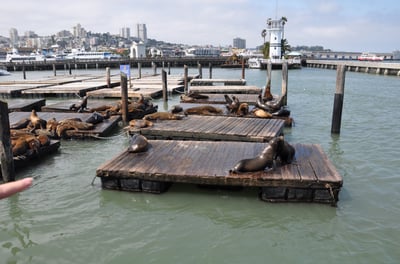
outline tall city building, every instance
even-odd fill
[[[86,32],[84,28],[78,23],[77,25],[73,27],[73,32],[72,32],[75,38],[85,38],[86,36]]]
[[[244,39],[238,38],[234,38],[233,41],[233,47],[240,49],[245,49],[246,47],[246,40]]]
[[[128,39],[130,38],[130,28],[126,27],[122,27],[124,28],[120,28],[120,37]]]
[[[19,40],[18,33],[17,29],[13,28],[12,27],[9,31],[10,37],[10,41],[12,46],[17,44]]]
[[[147,33],[146,24],[137,24],[137,37],[142,41],[145,43],[147,42]]]

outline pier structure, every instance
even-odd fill
[[[352,61],[330,60],[311,60],[307,59],[306,63],[307,67],[315,68],[330,69],[337,69],[338,65],[345,65],[347,71],[366,73],[375,74],[400,76],[400,63],[377,62],[363,61]]]

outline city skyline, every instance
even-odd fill
[[[395,1],[387,0],[377,2],[369,0],[341,1],[342,0],[319,1],[315,0],[283,1],[221,0],[216,1],[206,0],[196,0],[192,1],[172,0],[166,2],[157,0],[141,2],[137,1],[115,0],[112,5],[104,1],[80,1],[72,0],[60,7],[55,1],[42,0],[40,3],[23,0],[18,6],[6,3],[2,4],[2,15],[0,19],[0,36],[9,37],[9,28],[16,28],[20,36],[27,31],[33,31],[40,36],[50,36],[62,30],[72,30],[73,26],[79,23],[88,31],[118,35],[121,28],[126,27],[131,28],[131,36],[135,34],[135,25],[140,24],[146,24],[147,28],[148,38],[174,43],[193,45],[205,45],[224,46],[231,45],[234,38],[238,37],[246,40],[247,48],[253,48],[264,43],[260,33],[266,26],[267,18],[287,17],[288,21],[285,27],[285,37],[292,46],[304,45],[309,46],[318,45],[337,51],[356,51],[389,52],[400,49],[400,36],[396,34],[400,19],[398,15],[400,7]],[[23,14],[23,19],[12,19]]]

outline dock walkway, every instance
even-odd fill
[[[282,134],[284,124],[284,120],[276,119],[258,119],[237,117],[215,116],[209,116],[191,115],[179,120],[159,120],[155,122],[153,127],[143,128],[139,128],[129,127],[129,134],[139,133],[150,139],[203,140],[217,140],[236,141],[259,142],[266,142],[273,138]]]
[[[319,145],[293,144],[296,150],[295,161],[291,164],[282,166],[278,165],[274,170],[235,174],[228,172],[237,162],[243,159],[256,157],[266,147],[266,143],[233,142],[158,140],[149,140],[151,146],[147,152],[137,153],[130,153],[126,150],[97,168],[96,175],[101,178],[103,188],[130,191],[161,192],[166,191],[170,183],[185,183],[205,185],[254,187],[260,187],[260,199],[267,201],[276,201],[283,202],[287,201],[316,202],[336,204],[343,180]]]
[[[202,94],[206,93],[207,94],[209,93],[218,94],[260,94],[262,90],[261,88],[254,86],[237,85],[217,86],[193,86],[191,85],[189,89],[190,92],[198,93]]]

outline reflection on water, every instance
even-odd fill
[[[324,262],[331,263],[397,263],[400,258],[399,248],[400,226],[398,159],[400,144],[400,126],[397,121],[399,89],[397,77],[347,72],[341,135],[332,135],[330,131],[336,76],[335,70],[303,69],[289,72],[288,103],[296,125],[292,128],[284,128],[284,135],[290,143],[319,143],[345,180],[337,209],[326,205],[297,203],[287,204],[260,202],[255,188],[238,192],[205,189],[183,184],[174,184],[167,193],[160,195],[102,190],[98,179],[91,185],[96,169],[127,147],[127,136],[117,131],[107,140],[63,140],[57,154],[32,167],[19,171],[17,177],[34,176],[35,180],[32,188],[11,198],[0,201],[0,259],[10,263],[131,263],[133,258],[136,263],[238,263],[257,262],[304,263]],[[247,84],[262,87],[266,81],[266,71],[248,70],[246,74]],[[213,78],[241,78],[241,69],[213,69]],[[179,102],[179,96],[170,96],[167,105],[160,99],[154,100],[160,110],[167,110]],[[281,77],[279,71],[272,71],[272,94],[279,94]],[[37,74],[41,76],[53,73],[27,72],[28,79]],[[172,68],[172,73],[183,74],[183,69]],[[188,74],[195,74],[198,68],[191,68]]]

